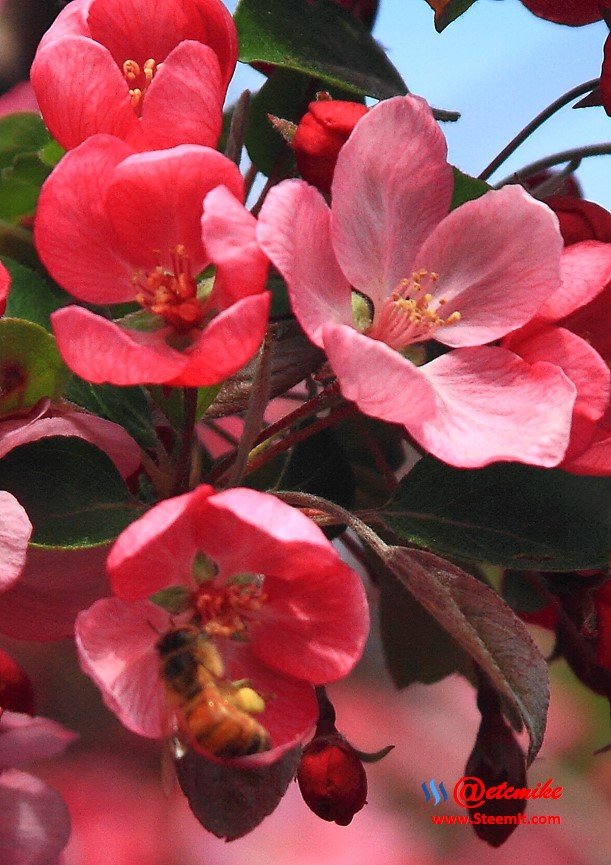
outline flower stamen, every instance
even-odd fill
[[[132,281],[137,290],[136,301],[144,308],[163,318],[178,332],[185,332],[203,323],[205,311],[197,295],[197,284],[191,273],[190,261],[181,244],[170,252],[171,270],[167,270],[160,264],[147,273],[139,272],[132,277]]]
[[[246,583],[234,583],[223,586],[212,586],[204,584],[197,593],[195,605],[202,622],[202,630],[210,636],[242,639],[246,638],[248,629],[253,624],[257,614],[267,600],[267,596],[256,582]]]
[[[433,289],[439,278],[439,274],[422,269],[413,273],[410,279],[402,279],[397,287],[383,305],[377,318],[367,335],[384,342],[390,347],[400,351],[412,343],[430,339],[437,328],[447,326],[458,322],[462,316],[456,310],[444,319],[438,312],[446,303],[445,298],[436,298],[432,292],[425,289]]]
[[[129,59],[123,63],[123,75],[128,85],[132,108],[140,117],[142,110],[142,105],[146,92],[154,77],[163,64],[157,62],[152,58],[148,58],[141,67],[136,61]]]

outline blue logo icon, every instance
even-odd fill
[[[439,782],[438,788],[434,779],[431,779],[428,786],[426,782],[423,782],[421,786],[423,791],[426,803],[427,803],[434,799],[434,804],[436,807],[443,798],[444,802],[448,800],[448,796],[444,786],[443,782]]]

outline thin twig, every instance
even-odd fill
[[[520,183],[524,178],[548,168],[556,165],[575,160],[581,161],[584,158],[611,154],[611,142],[603,142],[602,144],[590,145],[559,152],[535,161],[527,165],[495,185],[495,188],[499,188],[510,183]]]
[[[246,129],[248,117],[250,101],[250,92],[246,89],[238,99],[234,107],[225,149],[225,156],[239,166],[246,133]]]
[[[269,402],[271,385],[272,340],[268,330],[259,351],[257,367],[254,376],[249,396],[249,400],[245,418],[244,428],[232,467],[229,474],[227,486],[232,487],[239,484],[247,464],[252,446],[261,432],[265,411]]]
[[[172,494],[177,495],[187,490],[191,466],[191,454],[194,438],[194,431],[196,419],[198,392],[196,388],[184,387],[183,392],[183,424],[180,451],[176,464],[175,477]]]
[[[559,110],[570,102],[589,91],[599,83],[599,79],[593,79],[573,88],[553,102],[520,131],[512,140],[491,162],[479,175],[479,179],[487,180],[496,170],[531,134]]]

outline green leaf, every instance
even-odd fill
[[[4,220],[0,220],[0,255],[9,257],[29,267],[37,268],[42,270],[42,266],[38,258],[34,245],[32,232],[18,225],[13,224]]]
[[[60,357],[54,338],[40,326],[31,322],[12,318],[1,318],[0,323],[0,414],[6,414],[30,407],[44,397],[56,399],[62,394],[70,373]]]
[[[1,260],[11,275],[11,285],[6,308],[6,317],[20,318],[37,324],[51,332],[50,314],[57,309],[73,302],[72,298],[60,288],[47,280],[39,273],[6,256],[2,256]]]
[[[152,416],[146,390],[140,386],[120,387],[108,384],[94,385],[74,376],[70,382],[66,391],[67,399],[95,414],[120,425],[144,448],[154,448],[157,440],[153,427]]]
[[[350,92],[382,99],[407,93],[407,89],[401,77],[366,27],[356,17],[328,1],[309,3],[305,0],[241,0],[234,15],[240,42],[240,60],[244,62],[264,62],[301,72],[332,85],[340,87]]]
[[[20,112],[0,118],[0,168],[12,165],[14,157],[22,153],[35,153],[51,144],[52,140],[39,114],[32,112]]]
[[[332,429],[327,428],[321,430],[307,439],[298,443],[292,450],[279,484],[283,490],[301,491],[317,495],[348,508],[352,506],[354,497],[354,480],[351,468],[336,433]]]
[[[34,527],[32,542],[39,545],[57,547],[89,547],[115,539],[124,528],[141,514],[116,467],[107,455],[93,445],[79,438],[58,436],[47,438],[15,448],[0,461],[0,488],[11,492],[25,508]]]
[[[452,210],[458,207],[468,201],[477,199],[491,189],[492,187],[484,181],[465,174],[457,168],[453,166],[454,178],[454,186],[453,195],[450,208]]]
[[[451,23],[467,11],[473,4],[476,0],[439,0],[430,4],[436,9],[440,9],[440,11],[436,11],[435,20],[435,29],[440,33]]]
[[[449,556],[521,570],[528,569],[566,571],[601,567],[606,564],[610,537],[610,503],[611,479],[570,475],[558,469],[543,469],[519,464],[501,463],[477,470],[463,470],[450,467],[431,458],[425,458],[402,480],[397,498],[380,514],[385,525],[401,539]]]
[[[549,693],[547,665],[522,622],[492,589],[456,566],[428,552],[391,546],[383,557],[383,563],[399,585],[395,590],[402,588],[413,596],[486,674],[494,687],[504,699],[504,705],[518,730],[524,722],[530,735],[529,763],[533,760],[540,748],[544,734]],[[442,653],[448,644],[442,642],[437,650]]]
[[[304,112],[309,100],[312,96],[311,79],[304,74],[287,69],[277,69],[253,98],[249,115],[245,143],[249,157],[258,170],[268,176],[274,173],[278,174],[282,168],[286,175],[294,164],[293,153],[278,131],[274,129],[267,116],[269,114],[291,121],[298,122]]]

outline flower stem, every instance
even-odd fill
[[[239,166],[245,138],[250,101],[250,92],[246,89],[240,96],[235,104],[225,147],[225,156]]]
[[[480,174],[478,179],[487,180],[506,159],[538,128],[559,110],[570,102],[593,89],[598,83],[598,79],[593,79],[571,89],[552,103],[523,128]]]
[[[578,167],[583,158],[611,154],[611,142],[604,142],[599,144],[584,146],[556,153],[533,162],[498,183],[495,188],[499,188],[509,183],[519,183],[521,179],[558,164],[566,162],[576,162],[574,170]]]
[[[261,431],[265,411],[269,402],[271,386],[271,362],[272,358],[271,337],[268,330],[259,351],[257,366],[249,396],[249,400],[245,418],[244,429],[237,449],[236,456],[230,471],[227,486],[231,487],[239,485],[248,461],[251,449]]]
[[[177,495],[188,490],[191,465],[191,456],[196,418],[198,392],[196,388],[184,387],[183,392],[183,420],[181,444],[176,466],[174,483],[172,494]]]

